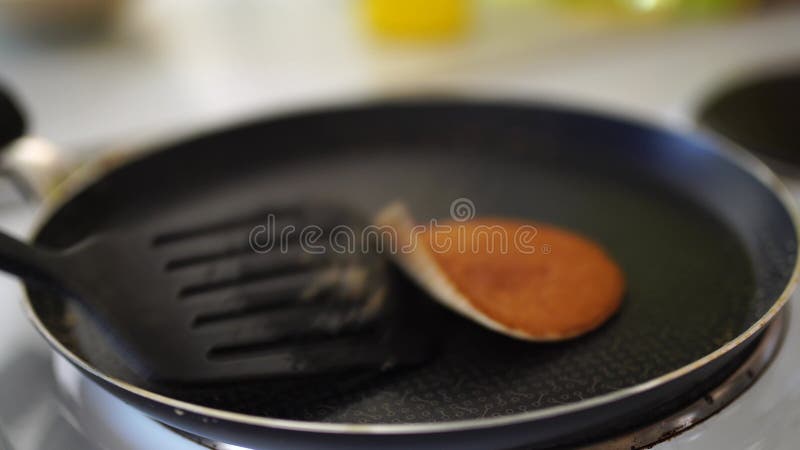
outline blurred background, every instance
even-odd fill
[[[0,82],[8,86],[27,110],[31,129],[71,152],[94,151],[122,141],[174,134],[286,109],[379,96],[427,92],[535,98],[574,102],[682,121],[701,96],[747,72],[800,61],[800,5],[797,1],[755,0],[249,0],[0,0]]]

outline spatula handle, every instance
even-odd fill
[[[40,250],[0,231],[0,270],[10,273],[28,281],[32,281],[62,290],[68,290],[52,263],[52,255],[48,252]]]

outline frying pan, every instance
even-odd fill
[[[696,399],[735,368],[788,299],[797,279],[798,230],[796,216],[787,192],[769,170],[746,153],[705,133],[673,130],[626,119],[543,104],[461,99],[383,101],[296,114],[248,123],[153,148],[100,175],[79,180],[48,211],[33,239],[40,245],[62,249],[90,235],[133,221],[152,221],[165,229],[208,221],[243,205],[281,203],[307,197],[341,199],[370,215],[391,200],[403,199],[420,221],[447,216],[453,199],[470,198],[479,215],[513,216],[553,223],[585,234],[603,245],[624,270],[628,285],[622,308],[610,322],[587,336],[553,345],[519,342],[486,330],[440,307],[398,273],[391,285],[392,294],[402,297],[405,312],[415,317],[419,332],[434,335],[440,350],[429,363],[386,373],[358,372],[317,377],[202,386],[158,385],[136,378],[114,355],[102,334],[74,306],[29,285],[26,305],[33,323],[51,346],[96,383],[161,422],[209,439],[250,447],[433,447],[488,448],[523,446],[537,448],[579,444],[648,421]]]

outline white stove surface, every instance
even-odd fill
[[[486,58],[493,49],[477,45],[449,53],[437,50],[412,58],[398,50],[372,48],[357,39],[345,20],[349,10],[336,2],[315,3],[307,1],[247,3],[245,25],[233,28],[219,1],[164,1],[136,1],[138,12],[121,37],[104,45],[63,46],[56,49],[17,42],[0,35],[0,78],[10,84],[28,109],[35,133],[52,139],[72,155],[135,135],[140,140],[249,116],[342,97],[377,95],[423,88],[442,88],[446,90],[501,92],[507,96],[558,99],[684,124],[690,123],[696,103],[719,84],[761,65],[800,59],[800,10],[790,10],[741,21],[724,21],[702,27],[685,26],[646,32],[637,40],[624,33],[576,39],[550,47],[525,34],[529,46],[518,46],[511,56]],[[22,292],[17,280],[0,274],[0,426],[15,450],[186,450],[203,448],[162,427],[83,378],[52,354],[21,312]],[[800,441],[800,306],[796,297],[786,339],[775,361],[753,386],[724,410],[697,426],[660,445],[656,449],[751,450],[790,450]],[[29,233],[34,209],[15,200],[8,187],[0,183],[0,227],[22,237]],[[313,28],[317,34],[309,38],[296,30]],[[59,396],[54,371],[67,393]],[[305,58],[302,50],[321,50]],[[792,189],[800,199],[799,183]],[[179,24],[167,19],[181,17]]]

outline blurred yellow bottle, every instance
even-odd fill
[[[397,39],[428,40],[438,40],[450,38],[461,35],[467,27],[470,18],[472,6],[470,0],[363,0],[362,4],[366,21],[373,32],[382,37]]]

